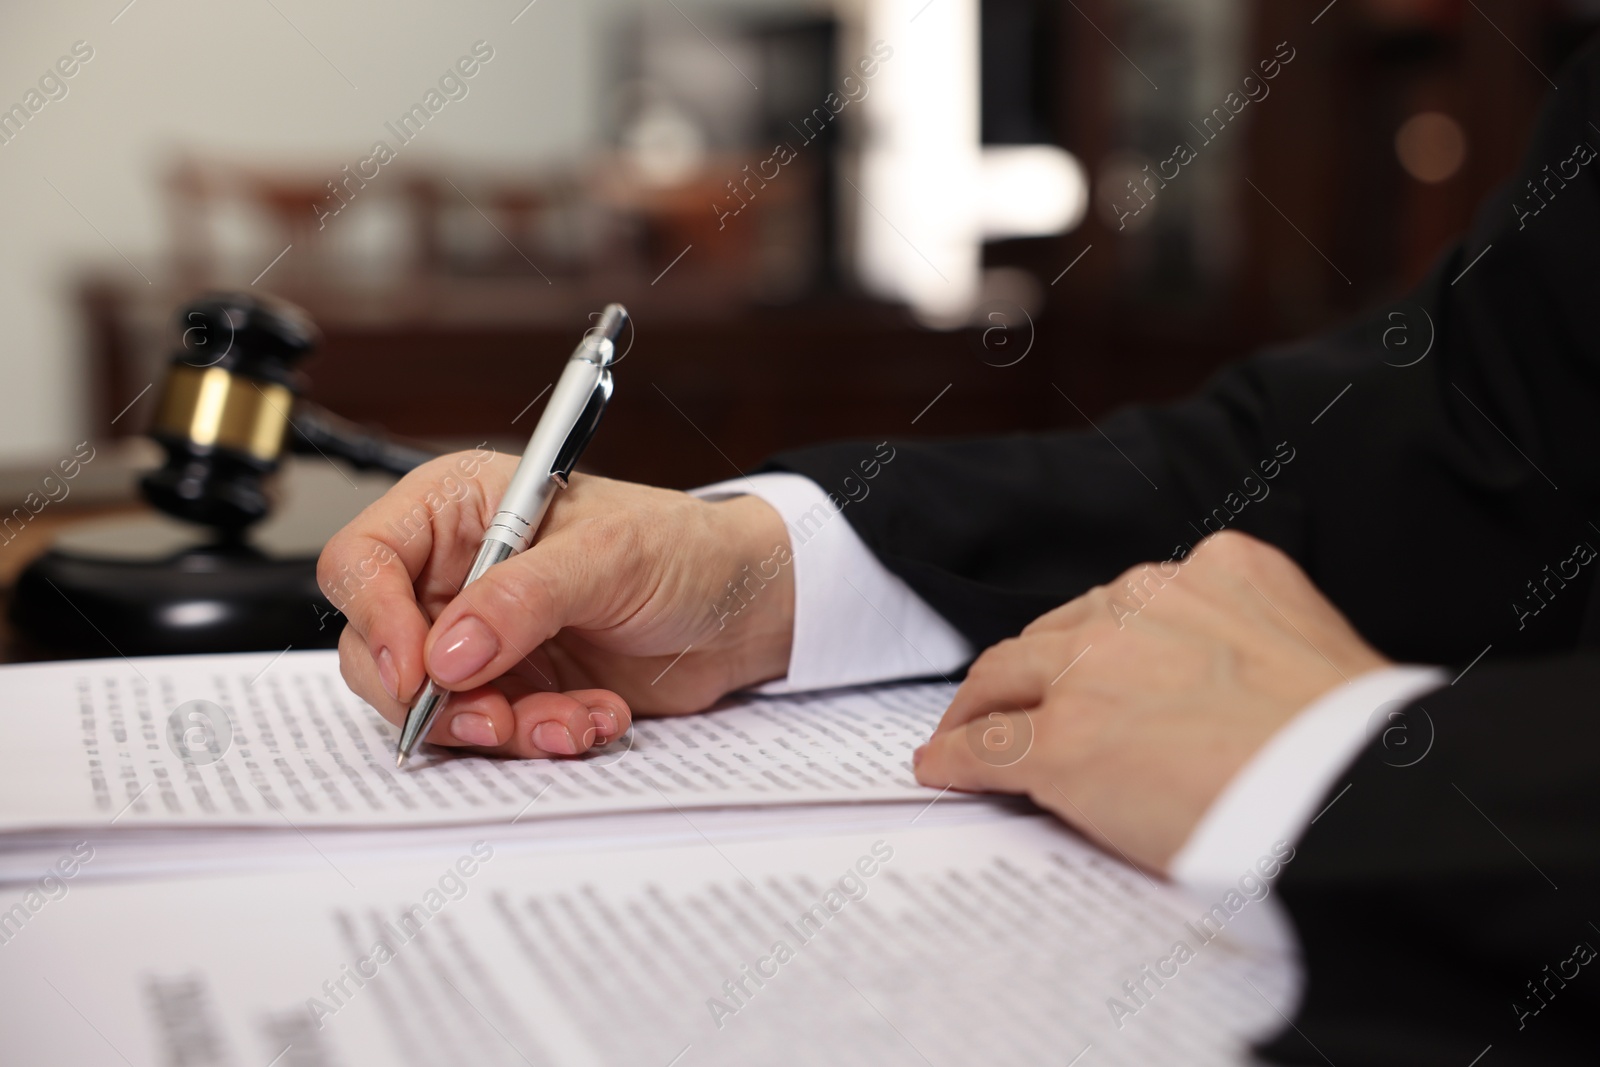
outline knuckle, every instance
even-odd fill
[[[967,683],[981,687],[1004,672],[1006,663],[1020,638],[1006,638],[988,648],[974,660],[967,672]]]
[[[1281,572],[1284,565],[1292,561],[1277,547],[1241,532],[1226,530],[1208,537],[1197,550],[1201,565],[1208,570],[1220,570],[1248,577],[1264,578]]]
[[[1032,638],[1044,633],[1064,631],[1072,628],[1080,622],[1086,613],[1085,608],[1094,601],[1085,598],[1091,597],[1095,591],[1091,589],[1088,593],[1053,609],[1035,619],[1023,629],[1020,636],[1024,638]]]
[[[342,531],[327,542],[318,558],[315,572],[319,588],[327,588],[335,565],[333,561],[342,551],[343,532]]]
[[[1199,547],[1204,550],[1205,556],[1211,563],[1232,566],[1246,565],[1255,557],[1255,551],[1262,543],[1244,534],[1230,529],[1221,531],[1208,536]]]
[[[1021,632],[1021,636],[1029,636],[1050,628],[1054,625],[1062,609],[1056,608],[1038,617],[1026,625]]]
[[[398,559],[394,549],[380,539],[347,535],[340,540],[329,544],[319,558],[316,569],[318,588],[339,611],[355,616],[363,625],[370,621],[371,610],[364,614],[350,611],[362,604],[369,589],[380,588],[385,579],[384,569]]]
[[[1142,562],[1124,571],[1110,586],[1101,587],[1106,597],[1121,597],[1130,591],[1144,594],[1148,594],[1165,586],[1170,579],[1162,576],[1160,564],[1153,562]]]
[[[450,468],[468,453],[458,451],[434,457],[412,469],[402,480],[426,480],[439,471]]]
[[[346,531],[342,531],[327,543],[318,558],[316,569],[316,579],[320,590],[331,595],[337,593],[340,571],[348,555],[351,539]]]
[[[1286,567],[1299,568],[1297,564],[1280,548],[1270,543],[1252,538],[1247,538],[1250,554],[1254,566],[1268,572],[1280,570]]]
[[[1141,562],[1122,571],[1110,585],[1109,590],[1113,592],[1135,582],[1144,574],[1147,563]]]

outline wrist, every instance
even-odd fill
[[[788,530],[778,510],[757,496],[743,495],[709,504],[713,537],[720,548],[713,556],[725,571],[711,593],[712,645],[720,650],[727,667],[727,691],[742,689],[787,675],[792,648],[795,601],[794,567]]]

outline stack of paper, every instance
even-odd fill
[[[750,700],[700,716],[639,722],[626,738],[578,760],[514,762],[438,753],[396,772],[393,729],[344,687],[331,652],[46,664],[4,669],[0,722],[0,1062],[201,1064],[698,1063],[1147,1063],[1181,1054],[1185,1063],[1232,1063],[1293,1004],[1293,968],[1281,941],[1244,938],[1245,917],[1216,935],[1198,920],[1210,906],[1107,857],[1027,806],[922,789],[910,775],[909,752],[929,734],[950,695],[942,683]],[[1271,928],[1270,900],[1252,917]]]
[[[512,824],[599,813],[930,799],[910,775],[909,752],[929,735],[948,698],[944,685],[891,687],[807,697],[769,697],[703,715],[641,721],[624,738],[576,760],[504,761],[427,749],[403,771],[394,768],[395,730],[346,689],[331,651],[282,654],[106,660],[9,668],[0,725],[0,878],[23,872],[39,858],[86,839],[98,851],[130,840],[214,862],[310,839],[324,829]],[[366,835],[369,844],[390,843],[392,835]]]

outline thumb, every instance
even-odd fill
[[[1034,724],[1032,712],[1024,710],[1011,712],[990,711],[959,726],[938,731],[913,756],[917,780],[925,785],[975,792],[1026,793],[1034,763],[1043,757],[1033,752]]]
[[[596,628],[611,625],[627,616],[621,607],[632,588],[629,565],[565,530],[539,541],[525,551],[490,568],[481,578],[462,589],[435,619],[424,644],[424,657],[429,676],[451,690],[469,690],[498,678],[565,627]]]

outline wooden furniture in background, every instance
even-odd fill
[[[1141,236],[1118,232],[1094,209],[1081,229],[1062,237],[991,245],[987,263],[1027,270],[1044,296],[1014,340],[1033,349],[1015,368],[987,366],[978,330],[939,334],[916,328],[903,312],[827,288],[792,291],[778,304],[753,280],[770,256],[759,217],[735,234],[715,230],[708,196],[748,158],[719,159],[675,189],[648,191],[615,182],[616,160],[537,178],[467,173],[384,175],[392,192],[407,197],[414,240],[399,270],[377,289],[317,277],[307,198],[318,189],[296,177],[248,175],[233,183],[304,240],[262,283],[306,304],[327,333],[311,395],[343,413],[416,436],[517,436],[521,411],[537,395],[587,315],[614,298],[628,303],[639,325],[635,351],[619,370],[618,417],[591,454],[595,466],[613,474],[681,485],[728,476],[778,449],[837,435],[984,433],[1078,425],[1117,404],[1182,396],[1221,365],[1265,344],[1307,334],[1402,292],[1467,224],[1474,206],[1512,170],[1555,70],[1593,25],[1576,4],[1513,0],[1346,0],[1335,5],[1254,0],[1236,48],[1246,65],[1288,40],[1297,57],[1237,132],[1242,148],[1224,179],[1238,221],[1233,266],[1181,291],[1149,273]],[[1044,68],[1052,134],[1095,174],[1130,142],[1116,95],[1145,89],[1126,67],[1141,56],[1137,22],[1149,8],[1122,0],[1084,0],[1046,20],[1054,62]],[[194,220],[174,214],[174,284],[156,291],[88,281],[79,291],[92,353],[97,432],[139,432],[148,396],[113,426],[110,420],[154,380],[171,341],[170,311],[199,284],[244,284],[198,252]],[[1393,143],[1400,122],[1424,107],[1450,113],[1467,133],[1467,162],[1449,181],[1423,185],[1400,169]],[[589,257],[531,249],[543,219],[581,193],[601,216]],[[444,226],[480,215],[501,231],[481,257],[463,259]],[[803,210],[777,182],[758,210]],[[189,178],[176,182],[174,196],[208,195],[215,185]]]

